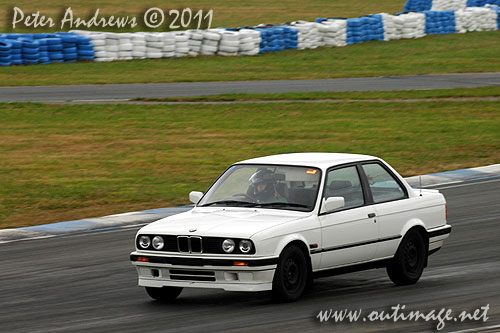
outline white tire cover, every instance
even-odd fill
[[[153,33],[150,33],[146,35],[146,41],[149,42],[161,42],[163,39],[161,35]]]
[[[230,52],[220,51],[216,54],[223,56],[236,56],[239,54],[236,52]]]
[[[93,43],[94,47],[99,46],[104,46],[106,45],[106,41],[104,39],[100,39],[96,40],[92,39],[92,45]]]
[[[208,32],[204,32],[203,36],[205,40],[219,41],[221,39],[221,35],[217,33],[206,31]]]
[[[238,46],[230,46],[220,45],[219,48],[219,52],[232,53],[238,52],[239,48]]]
[[[187,42],[189,40],[189,36],[186,34],[182,34],[184,35],[177,35],[175,36],[175,40],[176,44],[178,42]]]
[[[159,48],[159,49],[163,48],[164,44],[163,42],[147,42],[146,46],[152,48]]]
[[[192,40],[196,40],[199,41],[203,40],[203,35],[202,31],[191,31],[190,35],[190,39]]]
[[[175,52],[164,52],[162,55],[163,58],[170,58],[175,57]]]
[[[106,48],[106,52],[117,52],[119,51],[119,47],[116,45],[107,45]]]
[[[176,48],[175,51],[177,53],[189,53],[189,49],[190,51],[189,47],[183,47],[179,48]]]
[[[202,45],[201,49],[202,53],[204,52],[208,52],[213,53],[217,52],[218,48],[217,46],[203,45]]]
[[[224,31],[222,34],[222,39],[228,41],[239,41],[240,37],[240,36],[238,32],[230,31]]]
[[[189,42],[185,41],[187,42],[177,42],[175,45],[176,48],[189,48]]]
[[[239,50],[242,51],[249,51],[254,49],[255,48],[256,48],[254,43],[247,43],[243,44],[240,44],[239,46]]]
[[[217,47],[219,44],[219,42],[214,40],[204,40],[202,45],[211,46],[213,47]]]
[[[222,46],[234,47],[238,47],[240,43],[238,42],[240,41],[231,41],[223,39],[221,40],[219,45]]]
[[[254,49],[256,50],[248,51],[241,52],[238,54],[242,55],[247,56],[253,56],[259,54],[259,49]]]
[[[146,55],[147,58],[162,58],[162,53],[160,52],[153,52],[155,53],[148,52]]]
[[[200,40],[195,40],[191,39],[190,41],[189,39],[188,45],[191,46],[200,46],[202,45],[202,41]]]
[[[240,44],[250,43],[254,43],[254,38],[252,37],[246,37],[239,40]]]
[[[176,48],[176,46],[174,45],[164,45],[162,49],[162,52],[174,52]]]
[[[133,45],[130,43],[126,44],[120,44],[119,46],[119,50],[122,51],[131,51],[133,49]]]
[[[99,51],[94,53],[95,57],[97,57],[102,58],[107,57],[107,52],[105,51]]]
[[[146,52],[146,46],[138,45],[134,45],[132,51],[139,52]]]

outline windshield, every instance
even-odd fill
[[[312,211],[316,200],[322,171],[316,168],[292,166],[257,165],[234,165],[225,172],[210,189],[198,205],[203,207],[210,206],[256,207],[305,211]]]

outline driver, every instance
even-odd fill
[[[254,173],[249,179],[250,185],[248,193],[252,197],[259,203],[282,202],[286,202],[285,198],[283,197],[277,192],[275,184],[274,175],[271,170],[261,169]]]

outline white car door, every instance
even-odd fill
[[[322,202],[329,197],[344,197],[345,206],[335,211],[324,213],[320,213],[319,217],[322,230],[321,269],[325,269],[369,260],[373,258],[377,249],[378,231],[375,216],[374,206],[367,206],[366,190],[364,191],[360,181],[359,166],[352,165],[331,169],[327,172],[325,188],[323,195]]]
[[[410,220],[415,213],[410,204],[411,199],[408,198],[408,194],[405,188],[389,170],[383,166],[382,162],[370,162],[362,165],[363,171],[367,178],[370,191],[371,200],[373,201],[376,212],[380,238],[376,256],[376,258],[384,258],[393,256],[396,250],[402,236],[401,231],[406,221]]]

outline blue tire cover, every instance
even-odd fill
[[[64,53],[62,54],[68,54],[77,53],[77,51],[78,51],[76,47],[69,47],[67,48],[63,48],[62,52]]]
[[[94,51],[80,50],[78,52],[79,57],[84,56],[90,56],[94,57],[95,53]]]
[[[81,60],[88,61],[92,61],[96,58],[93,56],[79,56],[80,57],[77,59]]]
[[[59,60],[63,59],[63,54],[59,52],[55,52],[53,53],[49,53],[49,58],[52,60]]]
[[[78,47],[77,45],[78,50],[80,50],[93,51],[94,49],[94,48],[93,44],[78,44]]]
[[[49,44],[47,47],[49,51],[61,51],[63,49],[62,44]]]

